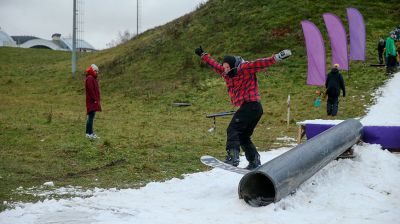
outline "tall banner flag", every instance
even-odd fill
[[[306,48],[307,52],[308,65],[308,69],[307,84],[310,85],[324,86],[326,78],[326,58],[324,42],[321,33],[314,23],[304,19],[301,23],[304,35]]]
[[[363,17],[359,11],[357,9],[353,8],[347,8],[347,14],[349,26],[350,40],[350,59],[353,60],[360,60],[365,61],[366,43],[366,31]]]
[[[339,69],[344,70],[349,70],[348,61],[348,49],[346,32],[342,23],[339,17],[334,14],[330,13],[324,13],[323,16],[328,33],[330,39],[332,52],[332,65],[339,64]]]

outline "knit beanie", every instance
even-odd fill
[[[230,65],[230,69],[236,68],[235,67],[236,59],[235,57],[230,55],[226,55],[225,57],[224,55],[223,63],[228,63]]]
[[[99,69],[97,65],[96,64],[92,64],[91,67],[94,71],[98,73],[99,71]]]

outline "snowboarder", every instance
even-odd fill
[[[339,72],[339,64],[334,64],[333,68],[332,68],[330,73],[328,73],[325,85],[326,89],[326,94],[328,95],[327,104],[327,115],[330,116],[336,116],[338,111],[338,109],[340,90],[342,90],[344,98],[346,94],[345,89],[345,84],[342,76]]]
[[[100,96],[100,90],[97,78],[98,76],[99,71],[98,67],[94,64],[92,64],[86,71],[86,79],[85,83],[86,97],[87,121],[86,124],[86,137],[90,139],[94,139],[99,138],[93,131],[93,122],[97,111],[101,111]]]
[[[228,55],[224,57],[222,65],[215,60],[207,53],[200,47],[195,49],[195,53],[215,71],[222,76],[226,83],[231,102],[234,106],[239,108],[234,115],[227,129],[227,135],[226,150],[227,154],[224,162],[238,167],[240,161],[239,158],[240,146],[244,150],[246,158],[250,164],[245,168],[250,170],[254,169],[261,165],[260,156],[255,146],[251,140],[251,136],[255,128],[263,113],[263,109],[261,104],[256,73],[292,55],[290,50],[284,50],[279,53],[267,58],[261,58],[251,62],[245,61],[239,56],[234,56]]]

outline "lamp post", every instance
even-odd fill
[[[76,52],[76,33],[77,29],[76,24],[76,17],[77,13],[76,8],[76,0],[73,0],[73,22],[72,47],[72,76],[75,76],[76,70],[77,57]]]

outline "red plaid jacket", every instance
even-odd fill
[[[276,63],[275,59],[274,57],[257,59],[257,60],[250,62],[245,62],[239,65],[237,69],[237,74],[232,78],[225,74],[223,66],[216,61],[207,54],[206,54],[201,58],[219,74],[223,77],[226,83],[227,87],[228,93],[231,99],[231,103],[236,107],[241,106],[244,102],[248,102],[259,101],[261,98],[259,93],[256,73],[263,70],[267,67],[272,65]]]

